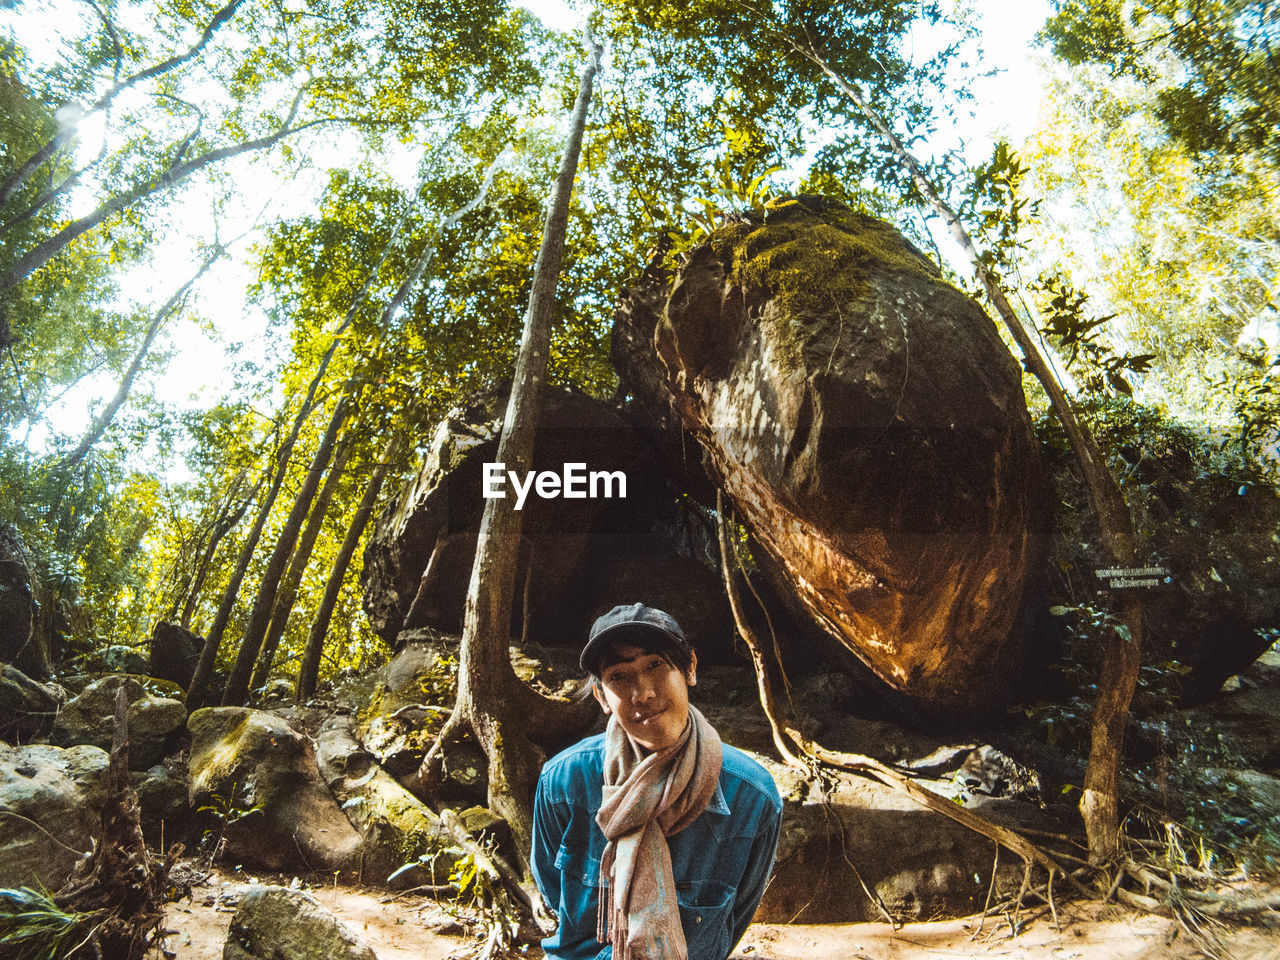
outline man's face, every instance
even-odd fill
[[[644,750],[655,752],[671,745],[682,735],[689,714],[688,688],[696,683],[696,655],[686,675],[661,654],[647,651],[644,647],[620,642],[613,646],[613,663],[603,669],[599,683],[593,685],[593,692],[606,712],[615,714],[623,728]]]

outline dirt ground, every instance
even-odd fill
[[[1011,937],[1007,919],[994,917],[909,924],[896,930],[883,923],[808,925],[754,924],[733,954],[734,960],[941,960],[957,957],[989,957],[1013,960],[1187,960],[1204,957],[1220,960],[1280,960],[1280,927],[1219,927],[1214,932],[1218,943],[1212,953],[1186,935],[1175,921],[1094,903],[1061,904],[1058,925],[1046,911],[1023,915],[1017,937]],[[445,960],[466,954],[473,943],[462,924],[433,900],[341,885],[305,884],[301,885],[366,941],[380,960]],[[166,943],[173,960],[221,960],[224,939],[240,896],[254,883],[297,884],[294,878],[215,873],[193,890],[192,898],[169,905],[166,927],[176,932]],[[541,957],[539,949],[530,947],[529,957]]]

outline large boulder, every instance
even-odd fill
[[[32,558],[19,532],[11,524],[0,524],[0,662],[13,664],[24,673],[38,680],[48,680],[52,674],[49,654],[36,635],[37,607],[33,592],[34,580]]]
[[[699,644],[709,649],[729,649],[733,624],[713,571],[679,555],[672,544],[652,532],[677,517],[676,493],[670,489],[647,445],[622,416],[611,406],[574,391],[549,389],[544,392],[532,469],[562,475],[566,464],[585,464],[584,472],[620,472],[626,476],[625,499],[599,485],[593,498],[540,497],[531,490],[522,506],[522,532],[511,634],[530,642],[554,643],[584,635],[594,617],[618,603],[640,600],[669,609]],[[397,648],[418,630],[459,634],[483,505],[484,464],[495,460],[506,396],[497,392],[453,411],[437,428],[421,468],[380,517],[365,553],[362,577],[365,609],[376,631]],[[645,596],[640,596],[633,575],[656,563],[670,565],[665,579],[644,571]],[[515,496],[509,481],[502,487],[507,497]]]
[[[324,722],[316,736],[316,755],[320,775],[364,840],[361,863],[365,879],[381,882],[386,880],[406,864],[420,864],[423,872],[411,871],[399,873],[400,885],[407,886],[424,883],[443,884],[453,871],[460,851],[452,850],[446,835],[442,833],[439,817],[376,763],[373,757],[357,743],[348,717],[335,715]]]
[[[1040,604],[1049,504],[1046,474],[1024,403],[1018,366],[979,306],[941,280],[935,267],[889,226],[831,201],[804,197],[777,203],[761,218],[729,223],[692,251],[673,277],[652,269],[619,305],[614,328],[614,362],[637,402],[698,439],[708,475],[719,481],[761,548],[758,560],[775,571],[804,610],[889,686],[928,706],[961,712],[988,710],[1016,689],[1028,626]]]
[[[158,763],[168,754],[180,748],[187,717],[180,690],[176,685],[146,677],[113,674],[92,681],[59,711],[52,737],[61,744],[87,744],[110,750],[117,692],[123,685],[128,700],[129,762],[131,770],[144,770]]]
[[[148,671],[150,675],[176,683],[185,690],[189,685],[203,646],[203,641],[199,636],[179,625],[159,620],[155,626],[150,641]]]
[[[65,749],[48,745],[10,746],[0,743],[0,887],[13,888],[26,886],[54,891],[61,887],[82,854],[89,851],[93,834],[99,830],[107,789],[108,753],[94,746],[75,746]]]
[[[53,726],[60,705],[65,697],[65,691],[54,683],[37,683],[12,664],[4,663],[0,665],[0,740],[27,740],[46,735]]]
[[[271,869],[337,870],[358,868],[362,841],[321,779],[310,739],[273,714],[241,707],[219,707],[194,710],[187,723],[191,738],[189,798],[192,809],[210,808],[216,820],[211,829],[224,832],[228,851],[234,858]]]
[[[222,955],[223,960],[377,960],[374,952],[362,939],[328,911],[312,895],[278,886],[258,886],[250,889],[243,897],[232,920]]]

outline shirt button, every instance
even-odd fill
[[[699,915],[695,917],[695,922],[700,924],[701,920],[701,916]]]

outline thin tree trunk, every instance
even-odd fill
[[[236,498],[245,481],[246,471],[242,470],[232,483],[227,495],[218,505],[216,513],[207,526],[207,533],[200,538],[192,549],[198,556],[184,585],[175,597],[166,619],[177,622],[185,629],[189,629],[190,618],[206,578],[218,545],[228,532],[239,523],[262,483],[261,477],[248,495],[236,505]]]
[[[813,47],[789,41],[793,49],[816,64],[851,100],[886,141],[925,198],[943,218],[953,237],[969,258],[986,293],[1020,349],[1029,368],[1046,391],[1054,411],[1063,426],[1078,463],[1109,552],[1117,566],[1132,566],[1137,553],[1131,512],[1091,433],[1076,417],[1071,403],[1008,300],[995,276],[982,259],[955,211],[939,194],[914,157],[859,91],[824,60]],[[1142,600],[1130,593],[1120,603],[1120,614],[1129,636],[1116,631],[1106,639],[1092,726],[1091,750],[1080,807],[1088,838],[1090,861],[1096,864],[1112,861],[1118,856],[1119,824],[1118,820],[1119,776],[1124,729],[1140,670],[1142,635]]]
[[[391,466],[397,459],[408,434],[406,427],[396,433],[388,443],[370,478],[367,487],[332,565],[321,601],[314,618],[302,656],[295,690],[296,700],[301,703],[314,696],[324,642],[332,614],[345,577],[346,571],[376,504],[382,485]]]
[[[60,197],[74,189],[86,171],[97,165],[102,157],[98,157],[67,175],[61,182],[39,194],[25,210],[13,216],[0,225],[0,237],[36,216],[40,211]]]
[[[525,873],[532,835],[532,797],[544,754],[530,739],[530,733],[564,725],[569,705],[539,696],[516,677],[510,661],[511,606],[522,521],[510,498],[486,501],[468,593],[460,655],[458,694],[454,712],[420,768],[416,784],[421,790],[432,778],[442,745],[461,723],[469,725],[489,760],[488,799],[490,809],[508,823]],[[555,293],[563,257],[570,201],[594,79],[602,49],[592,41],[572,116],[569,137],[553,192],[535,270],[520,349],[496,459],[506,464],[506,469],[527,472],[530,467],[546,369]]]
[[[118,411],[127,399],[135,379],[163,323],[176,310],[191,288],[227,250],[220,243],[195,272],[154,314],[142,342],[127,368],[113,397],[94,419],[88,430],[77,446],[58,466],[69,470],[74,468],[102,436]]]
[[[253,524],[246,537],[208,632],[187,692],[186,706],[189,713],[205,705],[208,685],[222,637],[238,596],[239,589],[257,546],[267,519],[279,493],[299,424],[295,423],[295,429],[277,451],[275,468],[271,482],[260,503]]]
[[[190,629],[191,618],[220,543],[241,521],[249,506],[266,480],[266,476],[260,476],[248,494],[242,499],[237,507],[233,507],[232,498],[239,489],[244,477],[243,470],[233,485],[233,492],[216,519],[196,570],[195,576],[184,602],[179,621],[183,629]]]
[[[324,483],[308,515],[306,525],[294,549],[273,605],[268,629],[249,684],[251,690],[261,688],[268,679],[275,654],[286,627],[303,577],[333,497],[344,474],[348,459],[355,445],[355,430],[347,432],[338,446]]]
[[[350,410],[349,398],[345,395],[337,402],[329,423],[265,568],[222,700],[223,706],[240,706],[246,703],[249,695],[251,674],[265,635],[280,581],[324,472],[332,456],[337,438]]]
[[[330,343],[312,378],[291,429],[277,457],[278,470],[239,557],[231,579],[207,638],[188,692],[187,706],[190,712],[203,704],[218,648],[242,581],[270,511],[278,494],[287,462],[302,426],[312,411],[315,395],[343,338],[353,321],[360,305],[390,253],[390,243],[384,248],[378,262],[354,297],[341,323],[334,333]]]

